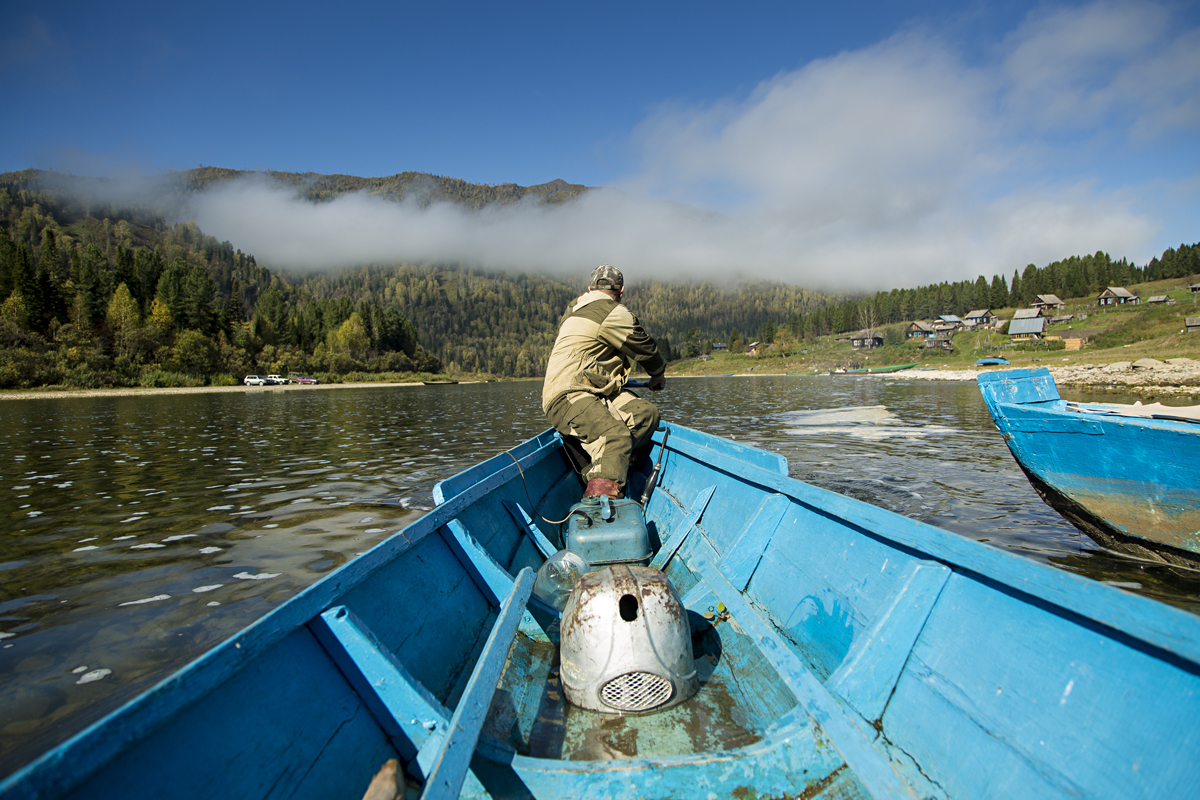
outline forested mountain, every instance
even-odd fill
[[[154,201],[113,202],[119,191],[103,179],[74,180],[35,170],[0,175],[0,388],[46,385],[180,385],[235,382],[248,373],[310,372],[329,378],[440,372],[530,377],[542,374],[563,309],[584,288],[585,274],[572,284],[537,274],[490,271],[455,264],[379,264],[295,275],[258,266],[253,256],[204,234],[192,222],[168,222],[192,192],[246,174],[214,167],[163,175]],[[632,283],[625,300],[672,356],[697,355],[716,342],[772,341],[785,326],[797,340],[943,314],[1027,304],[1038,294],[1054,293],[1067,300],[1115,285],[1200,273],[1200,245],[1180,245],[1142,268],[1100,252],[1015,271],[1010,282],[1002,275],[877,293],[872,297],[834,297],[783,284]],[[476,185],[453,179],[410,173],[380,179],[269,172],[270,178],[293,186],[316,203],[353,190],[424,203],[447,201],[477,208],[493,202],[567,202],[587,189],[559,181],[534,187]]]
[[[236,170],[214,167],[199,168],[145,178],[121,179],[83,177],[32,169],[0,175],[0,181],[12,189],[35,191],[58,198],[70,198],[82,210],[100,219],[135,218],[147,225],[161,219],[186,219],[187,201],[194,193],[245,178],[254,178],[295,190],[304,198],[317,202],[327,201],[346,194],[361,192],[394,201],[409,201],[423,207],[440,202],[450,202],[473,209],[528,200],[552,205],[570,201],[587,192],[587,187],[558,179],[544,184],[526,187],[511,183],[494,185],[474,184],[456,178],[413,172],[405,172],[386,177],[370,178],[342,175]],[[124,196],[139,199],[127,202],[116,199]]]
[[[259,265],[253,257],[205,235],[192,223],[167,224],[155,208],[103,206],[52,190],[29,188],[28,175],[0,176],[0,298],[0,387],[136,385],[184,385],[234,382],[247,373],[319,372],[334,376],[356,372],[437,373],[443,365],[419,346],[416,330],[397,306],[371,302],[353,304],[348,297],[318,296],[300,291]]]
[[[27,171],[0,176],[0,299],[0,340],[11,347],[0,358],[0,386],[142,384],[237,380],[245,373],[313,372],[331,377],[355,373],[450,372],[530,377],[542,374],[561,313],[583,288],[584,274],[572,285],[542,275],[489,272],[459,265],[377,265],[296,275],[264,269],[250,256],[204,234],[192,223],[167,223],[169,209],[183,207],[189,193],[245,173],[205,168],[164,176],[155,203],[100,200],[120,193],[103,179],[70,180],[52,173]],[[733,327],[756,330],[765,323],[812,311],[830,300],[827,296],[777,283],[729,288],[703,284],[631,284],[627,299],[668,351],[691,337],[693,348]],[[448,200],[472,207],[533,197],[542,203],[564,202],[585,190],[561,181],[534,187],[482,186],[409,172],[386,179],[272,173],[270,177],[296,186],[315,201],[360,189],[421,202]]]

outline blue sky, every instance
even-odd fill
[[[739,275],[866,290],[1001,272],[1099,248],[1143,262],[1167,246],[1200,240],[1200,10],[1195,3],[880,2],[862,3],[491,3],[292,5],[245,2],[185,6],[132,3],[83,7],[75,3],[5,4],[0,10],[0,64],[10,112],[0,130],[0,171],[37,167],[88,175],[148,174],[202,165],[380,176],[413,169],[477,182],[535,184],[556,178],[606,188],[570,211],[519,210],[472,217],[451,209],[399,210],[356,197],[313,211],[261,182],[236,187],[198,203],[194,216],[205,230],[281,266],[324,266],[340,260],[437,259],[572,272],[606,259],[660,277]]]

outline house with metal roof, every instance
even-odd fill
[[[1151,305],[1170,304],[1175,304],[1175,300],[1171,298],[1168,295],[1165,294],[1161,295],[1155,295],[1147,298],[1147,303]]]
[[[1036,301],[1031,304],[1034,307],[1050,311],[1048,310],[1065,308],[1065,302],[1053,294],[1048,294],[1044,295],[1037,295]]]
[[[1011,341],[1035,339],[1041,339],[1044,332],[1046,320],[1041,316],[1029,318],[1014,318],[1009,324],[1007,332]]]
[[[1099,294],[1097,299],[1099,306],[1125,304],[1138,304],[1140,300],[1138,296],[1133,294],[1123,287],[1107,287],[1104,291]]]
[[[1042,317],[1042,308],[1024,308],[1015,310],[1013,319],[1024,319]]]

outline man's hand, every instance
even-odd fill
[[[664,389],[666,381],[665,379],[665,375],[660,375],[656,376],[652,376],[647,383],[647,388],[653,391],[660,391]]]

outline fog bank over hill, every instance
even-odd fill
[[[528,202],[471,210],[446,201],[425,206],[408,201],[398,203],[358,192],[315,205],[291,189],[245,179],[203,192],[192,200],[191,213],[202,229],[255,255],[264,264],[303,271],[361,263],[423,262],[464,263],[511,270],[532,270],[571,280],[601,262],[619,264],[633,280],[722,279],[772,279],[813,288],[873,290],[985,274],[1006,274],[1033,261],[1047,262],[1064,252],[1106,250],[1122,253],[1148,236],[1149,222],[1081,195],[1072,203],[1044,198],[1010,199],[974,219],[933,219],[910,228],[874,230],[852,219],[803,226],[770,209],[719,213],[613,188],[593,189],[574,201],[552,206]],[[976,226],[990,229],[991,234],[973,232]]]
[[[1105,252],[1143,263],[1167,246],[1195,239],[1194,211],[1200,201],[1192,146],[1199,128],[1200,30],[1179,27],[1170,7],[1151,4],[1097,3],[1033,13],[988,53],[970,53],[920,28],[901,32],[875,45],[812,61],[763,81],[744,96],[691,105],[665,103],[649,113],[629,138],[641,161],[621,180],[555,205],[524,202],[472,211],[448,204],[388,203],[365,195],[343,196],[315,207],[276,187],[240,182],[206,191],[195,205],[198,224],[269,263],[304,268],[333,267],[335,260],[465,262],[573,276],[603,261],[618,264],[636,279],[771,278],[816,289],[869,291],[1003,274],[1077,253]],[[1107,170],[1112,164],[1129,164],[1117,179]]]

